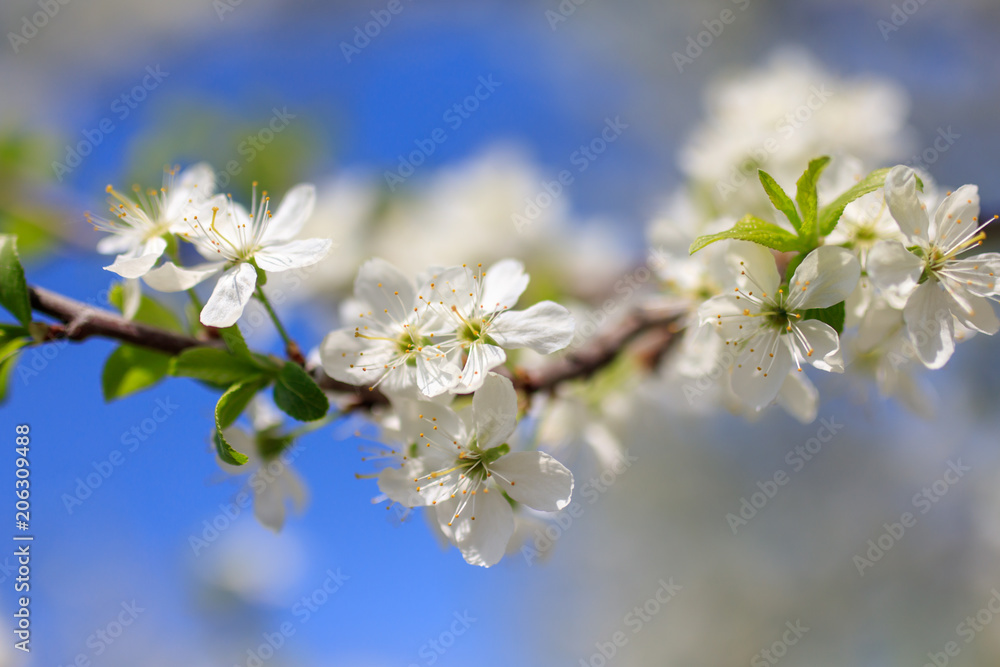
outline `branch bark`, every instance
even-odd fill
[[[638,338],[650,332],[655,332],[657,356],[665,354],[676,338],[680,314],[673,308],[635,310],[615,327],[584,342],[540,369],[516,369],[508,374],[516,388],[528,395],[539,392],[552,391],[562,383],[589,377],[609,364]],[[91,337],[107,338],[173,355],[194,347],[205,346],[220,347],[219,339],[201,339],[128,320],[116,313],[94,307],[40,287],[31,286],[29,290],[32,308],[59,321],[59,325],[50,325],[45,340],[63,340],[82,341]],[[339,382],[327,376],[320,367],[305,367],[323,389],[347,395],[340,408],[345,411],[370,408],[389,401],[380,391]]]

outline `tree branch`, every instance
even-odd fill
[[[614,328],[590,339],[540,369],[531,370],[517,369],[508,374],[516,388],[527,394],[554,390],[560,383],[587,378],[608,365],[624,350],[643,334],[654,332],[655,359],[665,354],[675,339],[680,315],[676,308],[639,309],[629,315]],[[102,337],[174,355],[191,348],[205,346],[220,347],[219,340],[200,339],[129,320],[116,313],[97,308],[39,287],[29,287],[32,308],[59,321],[63,325],[50,325],[44,339],[81,341],[91,337]],[[388,399],[379,391],[340,382],[327,376],[320,367],[306,367],[322,389],[348,395],[341,409],[346,412],[388,403]]]

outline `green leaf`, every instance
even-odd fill
[[[325,395],[309,374],[294,362],[287,362],[282,368],[277,377],[274,389],[274,399],[277,406],[295,419],[302,421],[311,421],[319,419],[325,416],[329,409],[329,402]]]
[[[259,432],[256,439],[257,449],[263,459],[267,460],[271,460],[275,458],[293,444],[295,438],[291,435],[278,433],[276,428],[273,432]]]
[[[179,333],[183,333],[184,329],[180,321],[173,312],[143,293],[137,312],[132,319],[134,321]],[[121,285],[116,285],[110,290],[109,300],[120,312],[123,308],[123,289]]]
[[[253,357],[238,326],[234,324],[228,328],[218,329],[227,347],[232,354],[239,358],[252,361]]]
[[[799,236],[809,240],[810,245],[815,245],[819,237],[817,224],[818,214],[818,201],[817,186],[819,178],[830,161],[828,155],[810,161],[809,166],[797,182],[796,198],[802,218],[802,225]]]
[[[811,309],[803,312],[803,320],[814,319],[824,322],[836,330],[839,336],[843,332],[846,316],[846,302],[841,302],[832,306],[822,309]]]
[[[11,376],[19,358],[22,348],[31,343],[31,339],[23,337],[16,337],[4,340],[0,346],[0,404],[5,403],[9,396],[9,384],[11,380]]]
[[[214,434],[213,439],[219,458],[232,465],[243,465],[247,463],[249,459],[246,455],[234,449],[218,429]]]
[[[234,423],[253,397],[268,384],[269,379],[261,377],[256,377],[232,385],[220,398],[216,406],[215,416],[217,428],[221,431]]]
[[[831,233],[836,226],[848,204],[864,195],[883,187],[889,168],[884,168],[872,172],[867,176],[828,205],[824,206],[819,213],[818,226],[820,236],[825,236]]]
[[[742,219],[731,229],[720,233],[698,237],[688,250],[692,254],[712,243],[720,240],[731,239],[750,241],[782,252],[800,250],[801,244],[799,238],[778,226],[751,215],[747,215]]]
[[[775,208],[783,213],[792,224],[793,228],[801,234],[802,228],[802,222],[794,203],[777,182],[766,172],[759,170],[758,173],[760,181]]]
[[[225,350],[207,347],[198,347],[185,350],[171,360],[170,375],[194,378],[214,385],[227,386],[254,378],[263,374],[263,370],[257,365],[243,358],[238,357]]]
[[[102,375],[102,390],[105,400],[109,401],[126,396],[156,384],[166,375],[170,364],[170,357],[164,354],[143,348],[123,344],[111,354],[105,363]]]
[[[6,324],[0,324],[0,347],[2,347],[12,340],[19,338],[25,338],[32,339],[31,331],[27,328],[18,325]]]
[[[245,409],[254,396],[268,384],[268,378],[257,377],[234,384],[222,395],[217,403],[215,412],[216,428],[214,439],[219,456],[224,461],[233,465],[243,465],[248,461],[248,457],[232,448],[223,434],[223,430],[231,425]]]
[[[26,282],[23,269],[20,263],[16,245],[16,237],[8,234],[0,234],[0,304],[5,308],[26,328],[30,324],[32,310]]]
[[[789,281],[794,274],[795,271],[809,253],[804,252],[800,252],[790,259],[784,270],[784,275],[785,281]]]

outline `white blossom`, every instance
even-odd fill
[[[943,199],[931,220],[918,194],[916,176],[912,169],[901,165],[890,171],[885,184],[886,203],[906,240],[906,245],[898,241],[881,241],[872,248],[868,260],[868,271],[874,284],[893,308],[903,308],[903,316],[918,356],[928,368],[941,368],[955,351],[955,321],[970,329],[992,335],[1000,328],[1000,324],[990,302],[998,300],[996,275],[1000,268],[1000,253],[986,253],[961,258],[968,250],[981,244],[985,236],[982,230],[991,220],[980,223],[978,188],[972,184],[963,186]]]
[[[801,371],[804,363],[826,371],[843,372],[838,333],[830,326],[820,320],[803,318],[806,310],[830,307],[846,299],[858,282],[860,270],[856,257],[843,248],[824,246],[810,252],[796,269],[786,288],[782,287],[774,256],[765,248],[751,244],[740,244],[740,276],[733,291],[708,300],[701,309],[701,324],[715,327],[727,344],[733,346],[736,359],[731,374],[732,389],[741,400],[754,410],[759,410],[771,403],[779,394],[789,372],[793,369]]]
[[[182,237],[194,244],[203,257],[212,261],[192,267],[184,267],[168,262],[144,276],[145,282],[158,291],[172,292],[189,289],[211,276],[223,271],[201,313],[200,320],[206,326],[227,327],[236,323],[257,287],[258,269],[268,272],[279,272],[309,266],[321,260],[330,250],[333,242],[328,239],[293,240],[311,214],[315,200],[315,190],[311,184],[299,185],[290,190],[272,217],[267,191],[257,200],[255,183],[250,212],[229,197],[217,196],[204,205],[200,214],[192,215]]]
[[[416,419],[404,426],[413,442],[412,455],[398,468],[388,468],[379,475],[379,488],[395,501],[407,506],[433,506],[442,532],[462,553],[468,563],[488,567],[501,559],[514,532],[515,523],[511,500],[545,512],[559,511],[570,503],[574,482],[571,472],[550,455],[536,451],[511,452],[508,441],[517,424],[517,397],[510,380],[491,373],[473,397],[472,407],[460,415],[450,408],[431,402],[420,402]]]

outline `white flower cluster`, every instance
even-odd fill
[[[807,365],[826,372],[843,373],[847,364],[854,363],[858,372],[873,374],[883,395],[899,395],[905,404],[919,410],[925,404],[911,375],[914,365],[940,369],[953,354],[957,342],[976,332],[995,334],[1000,326],[990,302],[1000,299],[996,278],[1000,265],[1000,253],[970,253],[986,238],[982,230],[992,221],[980,221],[978,189],[968,184],[943,197],[919,189],[921,181],[911,168],[900,165],[888,171],[884,186],[850,203],[836,227],[794,265],[795,255],[743,240],[728,240],[665,267],[661,272],[667,292],[683,300],[691,313],[673,372],[694,380],[712,377],[722,402],[754,414],[776,401],[805,423],[815,419],[819,400],[818,390],[802,371]],[[686,384],[690,398],[701,395],[706,382]],[[715,232],[730,223],[725,221],[706,230]],[[852,354],[845,362],[845,348]]]
[[[258,271],[280,272],[313,265],[327,255],[332,245],[329,239],[294,240],[311,214],[315,203],[315,188],[307,183],[291,189],[273,216],[270,210],[270,198],[265,190],[258,201],[255,183],[250,212],[226,195],[211,195],[214,188],[214,170],[202,163],[187,169],[173,183],[177,169],[169,170],[162,189],[143,192],[135,186],[135,201],[108,186],[110,218],[86,215],[96,229],[111,233],[98,244],[99,252],[118,255],[106,269],[126,278],[126,314],[134,314],[139,302],[138,278],[158,291],[171,292],[187,290],[222,271],[209,299],[201,310],[200,321],[206,326],[227,327],[236,323],[258,285]],[[187,268],[169,260],[154,268],[175,238],[190,242],[207,262]]]
[[[976,332],[996,334],[998,253],[972,253],[985,237],[975,185],[941,196],[926,173],[903,166],[873,170],[904,150],[906,100],[893,85],[873,79],[846,80],[832,75],[801,55],[783,52],[762,69],[711,89],[708,116],[682,151],[681,168],[691,180],[649,228],[658,285],[629,272],[617,245],[567,220],[565,198],[539,205],[537,172],[512,155],[496,153],[432,177],[421,191],[385,200],[368,179],[341,177],[318,196],[311,184],[292,187],[272,216],[268,194],[254,192],[249,210],[213,190],[213,171],[205,164],[168,172],[163,188],[129,198],[109,188],[112,217],[87,219],[110,235],[97,248],[117,257],[107,269],[125,278],[124,313],[134,315],[139,305],[139,279],[158,291],[190,291],[205,327],[231,327],[254,295],[263,302],[287,345],[291,371],[248,355],[256,387],[227,381],[241,411],[253,393],[275,382],[275,402],[293,418],[318,421],[327,402],[263,294],[267,274],[317,265],[302,291],[314,312],[338,301],[340,327],[326,335],[306,366],[343,384],[381,392],[390,406],[374,410],[388,464],[377,474],[381,497],[406,508],[426,507],[436,529],[472,564],[494,566],[530,529],[570,504],[575,478],[566,465],[581,450],[603,471],[620,461],[623,448],[611,423],[621,404],[633,405],[641,371],[659,363],[662,395],[679,385],[689,404],[755,415],[775,402],[804,423],[816,419],[820,393],[804,369],[862,377],[918,412],[930,405],[912,370],[942,368],[959,342]],[[652,310],[666,303],[680,317],[664,329],[669,341],[652,354],[615,351],[583,381],[561,384],[543,395],[519,391],[521,373],[585,334],[567,308],[550,299],[517,309],[530,281],[523,261],[531,267],[537,293],[552,294],[595,322],[614,328],[637,306]],[[218,447],[226,471],[244,471],[241,460],[264,472],[293,437],[270,422],[248,435],[218,417],[219,437],[237,444]],[[259,520],[277,530],[284,521],[286,504],[302,505],[305,491],[294,471],[281,468],[275,482],[255,490]],[[295,239],[304,228],[342,241],[337,260],[318,264],[332,248],[327,238]],[[192,288],[212,276],[220,276],[203,308]],[[188,242],[204,261],[184,266],[180,242]],[[449,266],[458,257],[485,257],[493,264]],[[354,276],[353,297],[341,298],[350,276]],[[511,221],[526,216],[535,222],[523,229]],[[587,302],[601,306],[586,314]]]
[[[389,453],[395,464],[379,474],[379,487],[388,498],[406,507],[433,506],[441,532],[460,549],[467,562],[488,567],[500,561],[514,532],[514,507],[520,504],[544,512],[559,511],[571,501],[573,474],[550,455],[539,451],[511,451],[511,437],[518,422],[518,399],[510,379],[490,371],[505,363],[507,349],[526,348],[545,355],[567,347],[574,333],[574,319],[566,308],[548,300],[521,311],[513,309],[530,280],[519,261],[503,260],[484,270],[480,265],[433,269],[416,284],[387,262],[376,258],[362,265],[355,283],[355,299],[344,305],[344,320],[353,323],[326,336],[319,350],[324,370],[337,381],[373,388],[377,386],[391,398],[399,424],[396,438],[398,447]],[[471,407],[458,412],[450,407],[452,396],[473,392]]]

